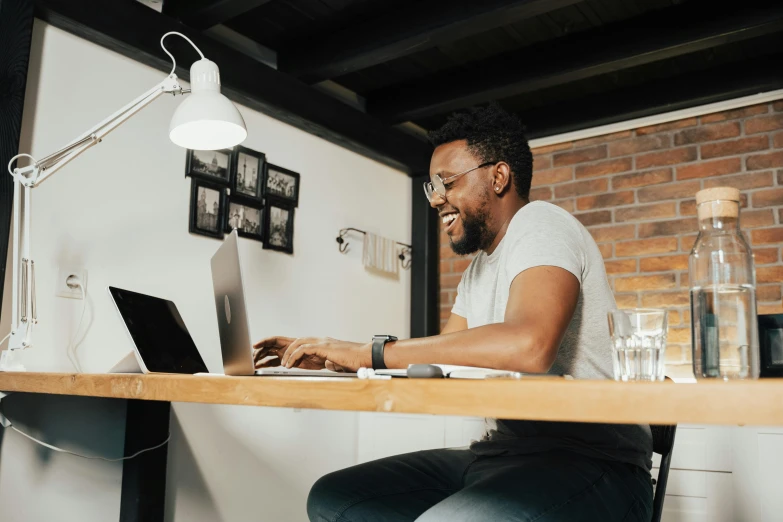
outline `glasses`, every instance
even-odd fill
[[[665,368],[665,353],[667,341],[667,311],[663,309],[633,309],[629,310],[616,310],[608,312],[609,331],[612,341],[613,369],[615,381],[663,381]]]
[[[444,179],[437,175],[433,176],[432,180],[424,183],[424,190],[427,198],[431,203],[434,193],[437,193],[441,198],[446,199],[446,185],[452,183],[455,179],[472,171],[496,164],[499,161],[489,161],[459,173],[455,174]]]

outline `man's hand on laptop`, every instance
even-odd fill
[[[321,369],[325,368],[334,371],[346,371],[355,372],[361,367],[372,367],[371,343],[354,343],[328,338],[291,338],[278,336],[261,340],[255,344],[254,361],[257,368],[267,367],[282,366],[290,368],[295,367],[305,369]]]

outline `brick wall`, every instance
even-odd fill
[[[670,365],[690,364],[690,322],[688,283],[688,256],[698,231],[694,196],[699,189],[717,186],[734,186],[742,191],[741,225],[751,243],[755,256],[759,313],[783,313],[781,286],[783,279],[783,116],[783,100],[591,138],[534,149],[534,173],[531,199],[549,201],[569,211],[586,226],[596,240],[604,257],[607,272],[619,307],[667,307],[670,311],[668,361]],[[455,256],[448,245],[448,237],[441,232],[440,263],[440,296],[442,325],[448,319],[460,277],[472,258]]]

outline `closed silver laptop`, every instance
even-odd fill
[[[224,371],[226,375],[265,375],[355,377],[356,373],[342,373],[325,370],[309,370],[278,367],[255,369],[252,344],[243,285],[242,270],[238,245],[238,235],[235,229],[227,237],[211,260],[211,268]]]

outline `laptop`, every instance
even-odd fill
[[[246,376],[251,375],[340,377],[356,377],[356,373],[336,372],[324,369],[320,370],[310,370],[294,368],[276,367],[256,369],[253,357],[253,343],[251,339],[243,285],[242,270],[238,245],[238,234],[236,228],[228,236],[211,260],[211,268],[224,371],[226,375]]]

